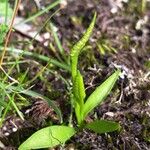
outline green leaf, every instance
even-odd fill
[[[92,109],[93,109],[105,99],[112,89],[115,83],[119,76],[120,72],[120,70],[118,70],[116,71],[98,87],[96,89],[89,97],[84,105],[83,118],[83,120]]]
[[[81,51],[87,42],[91,35],[95,24],[96,18],[96,13],[95,13],[91,23],[87,30],[84,34],[82,38],[75,44],[71,50],[71,55],[70,53],[71,58],[72,72],[72,78],[74,79],[77,73],[77,69],[78,57]]]
[[[57,125],[55,126],[47,127],[40,130],[36,132],[23,143],[20,145],[19,150],[27,150],[34,149],[47,148],[51,148],[58,145],[65,143],[68,139],[75,134],[75,132],[74,128],[69,127],[65,126],[57,126]]]
[[[103,120],[97,120],[93,122],[86,125],[85,128],[89,129],[95,132],[100,134],[110,132],[112,132],[116,130],[120,129],[120,124],[115,122]]]
[[[76,100],[79,104],[81,107],[84,103],[84,99],[86,95],[85,93],[85,89],[84,85],[83,78],[79,71],[78,71],[74,81],[73,88],[73,92]]]
[[[83,83],[83,78],[79,71],[78,71],[76,76],[74,80],[73,87],[74,100],[75,106],[76,117],[79,125],[82,121],[81,119],[82,119],[83,110],[84,100],[86,96],[85,92],[84,81]]]

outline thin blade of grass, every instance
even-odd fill
[[[18,24],[26,23],[33,20],[37,17],[43,14],[56,6],[60,3],[60,0],[58,0],[54,2],[45,8],[34,15],[19,23]]]
[[[27,61],[23,60],[21,61],[17,61],[17,63],[16,62],[16,61],[7,62],[3,62],[2,64],[3,66],[6,65],[12,65],[16,64],[14,63],[19,64],[27,63]]]
[[[48,19],[46,19],[46,20],[42,26],[37,32],[31,41],[31,42],[28,43],[32,44],[36,37],[42,30],[48,23],[54,15],[60,11],[60,8],[56,10],[53,14],[48,17]]]
[[[11,97],[8,93],[7,95],[7,91],[6,94],[9,99],[9,100],[16,111],[19,117],[23,120],[24,120],[23,114],[21,112],[15,103],[14,100],[15,92]]]
[[[0,127],[1,127],[4,120],[9,109],[11,104],[11,101],[9,101],[5,109],[0,121]]]
[[[63,57],[64,55],[64,50],[59,39],[56,31],[55,32],[55,27],[53,23],[51,22],[50,21],[50,26],[52,34],[53,34],[54,38],[55,41],[59,51],[62,55]]]
[[[9,48],[11,47],[7,48],[7,51],[13,53],[22,54],[24,56],[30,56],[34,58],[36,58],[43,61],[52,63],[54,65],[58,67],[66,70],[70,72],[71,72],[71,69],[69,65],[63,63],[56,60],[57,59],[50,58],[46,56],[35,53],[34,53],[27,51],[22,50],[14,48]],[[3,47],[0,47],[0,51],[4,50],[3,49]]]
[[[31,90],[27,90],[21,87],[13,86],[9,85],[8,87],[6,84],[2,83],[0,83],[0,86],[2,89],[9,90],[12,92],[16,92],[17,94],[17,92],[21,94],[24,94],[30,96],[34,98],[40,98],[48,102],[48,103],[54,110],[58,116],[61,123],[62,123],[62,114],[60,110],[56,104],[51,100],[47,97],[40,94]]]
[[[8,0],[6,0],[5,3],[5,24],[7,24],[8,11]]]

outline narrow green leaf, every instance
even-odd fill
[[[36,132],[23,143],[20,145],[19,150],[27,150],[34,149],[47,148],[51,148],[55,146],[60,145],[64,143],[72,136],[76,133],[75,132],[74,128],[69,127],[65,126],[57,126],[57,125],[55,126],[47,127],[40,130]]]
[[[62,46],[61,41],[59,39],[57,32],[55,31],[55,27],[53,23],[51,21],[50,24],[51,31],[54,37],[55,41],[60,53],[61,53],[63,57],[64,53],[64,50]]]
[[[93,122],[86,125],[85,128],[89,129],[95,132],[100,134],[110,132],[112,132],[116,130],[120,129],[120,124],[115,122],[103,120],[97,120]]]
[[[115,83],[119,76],[120,72],[120,70],[118,70],[116,71],[98,87],[96,89],[89,97],[84,105],[83,118],[83,120],[92,109],[93,109],[105,99],[108,94],[109,94],[113,87]]]
[[[70,53],[71,58],[72,72],[72,78],[74,79],[77,73],[77,69],[78,57],[81,51],[89,39],[91,35],[95,24],[96,18],[96,13],[95,13],[91,23],[87,30],[84,34],[82,38],[75,44],[71,50],[71,55]]]
[[[9,52],[13,54],[16,53],[17,54],[21,54],[23,56],[28,56],[38,59],[42,61],[49,62],[56,66],[68,71],[71,71],[70,66],[67,65],[61,62],[60,62],[57,60],[53,58],[50,58],[44,55],[41,55],[37,53],[33,53],[28,51],[14,48],[8,47],[7,50],[7,52]],[[2,51],[4,47],[1,47],[0,45],[0,51]]]
[[[38,17],[45,13],[46,13],[51,9],[52,9],[58,5],[58,3],[59,5],[61,1],[60,0],[56,0],[52,3],[49,4],[51,5],[49,5],[45,8],[41,10],[32,16],[21,22],[16,25],[26,23],[33,20]]]
[[[101,55],[105,55],[106,54],[105,50],[102,45],[103,44],[97,43],[98,48]]]

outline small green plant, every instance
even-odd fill
[[[77,126],[75,127],[60,125],[56,125],[44,128],[36,132],[23,143],[20,145],[19,150],[36,149],[53,147],[58,145],[63,144],[71,137],[80,130],[84,129],[84,128],[92,130],[97,133],[102,133],[111,132],[119,129],[120,127],[119,123],[103,120],[96,120],[90,123],[85,123],[85,119],[90,112],[98,105],[103,101],[112,89],[115,83],[119,76],[120,72],[119,70],[115,71],[109,78],[104,81],[101,85],[97,87],[93,93],[87,98],[86,96],[83,78],[77,66],[78,64],[78,57],[91,35],[95,24],[96,18],[96,12],[91,23],[87,30],[83,36],[78,43],[74,45],[71,51],[70,58],[71,62],[71,66],[72,82],[73,86],[71,91],[72,103],[74,110],[75,108],[75,113],[77,121]]]

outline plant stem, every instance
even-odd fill
[[[19,6],[21,2],[21,0],[17,0],[16,5],[15,3],[15,8],[12,18],[9,29],[8,34],[5,41],[4,47],[0,61],[0,68],[2,68],[2,65],[3,61],[6,51],[9,40],[12,32],[14,20],[17,14]]]

